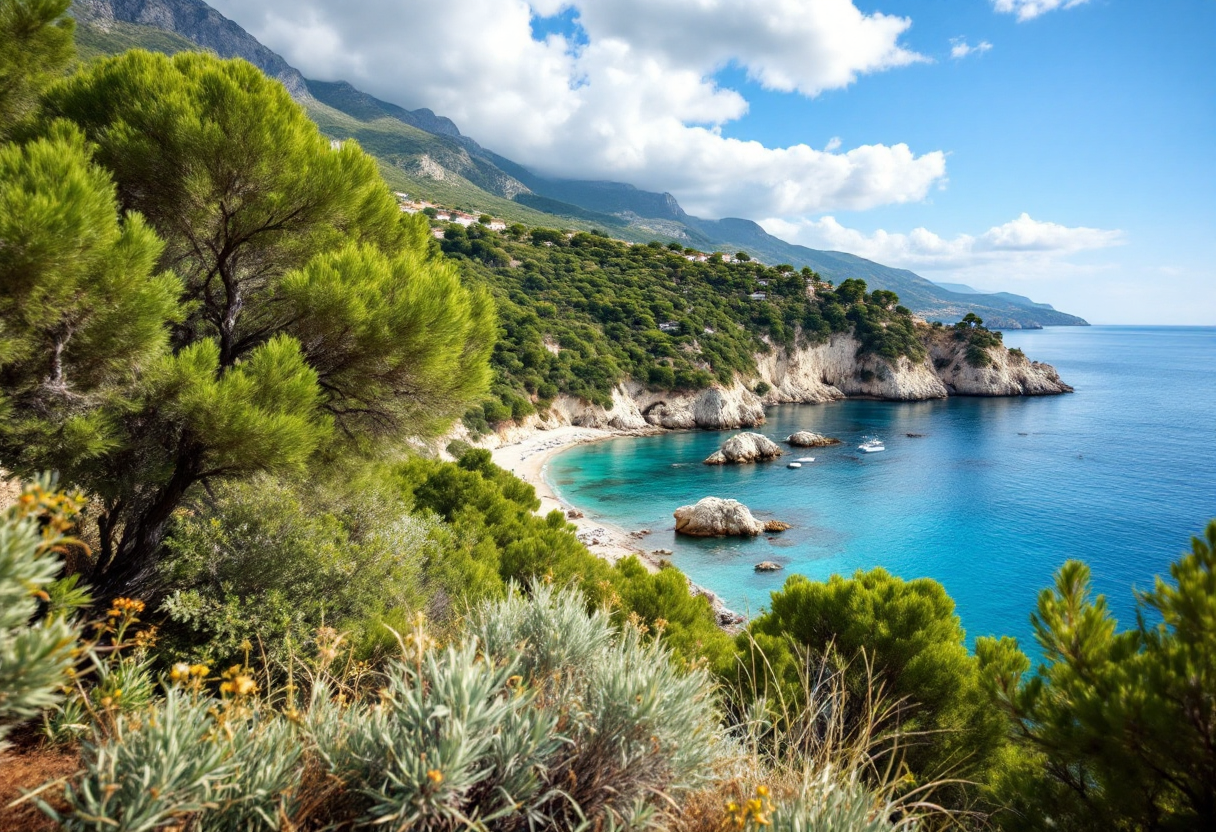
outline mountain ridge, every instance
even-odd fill
[[[822,251],[787,242],[767,233],[757,222],[741,218],[704,219],[687,214],[672,194],[646,191],[630,184],[603,180],[549,179],[486,148],[461,132],[453,121],[425,108],[412,111],[365,93],[345,81],[310,80],[234,22],[200,0],[75,0],[73,7],[80,22],[102,29],[120,22],[170,32],[224,57],[243,57],[283,84],[291,95],[307,109],[323,132],[336,138],[351,138],[351,126],[332,116],[336,112],[363,125],[377,125],[388,119],[432,137],[385,135],[369,152],[422,188],[451,174],[473,186],[461,192],[508,200],[533,213],[605,225],[625,238],[637,240],[649,235],[708,252],[744,250],[762,262],[807,266],[835,283],[850,277],[865,279],[871,287],[896,291],[903,303],[925,318],[953,321],[972,311],[995,328],[1037,328],[1050,325],[1088,325],[1085,320],[1013,293],[954,292],[908,270],[890,267],[844,252]]]

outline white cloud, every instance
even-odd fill
[[[838,149],[842,146],[842,141],[840,137],[832,137],[828,142],[824,148],[825,152],[832,152]]]
[[[1029,20],[1056,9],[1069,9],[1085,3],[1089,0],[993,0],[994,7],[997,12],[1015,14],[1020,22]]]
[[[672,191],[688,211],[705,215],[784,215],[863,208],[920,200],[945,178],[945,155],[938,150],[917,155],[905,144],[860,146],[842,153],[832,142],[823,152],[802,144],[778,148],[722,136],[720,128],[747,113],[748,103],[738,91],[718,86],[713,75],[726,66],[737,66],[764,88],[810,96],[847,86],[863,75],[927,60],[899,43],[911,20],[858,10],[851,0],[696,0],[454,0],[440,7],[423,0],[212,0],[214,4],[311,78],[348,81],[377,96],[410,108],[427,107],[452,118],[463,131],[498,152],[548,175],[623,180],[647,189]],[[585,35],[577,43],[555,35],[539,41],[532,34],[532,16],[549,16],[572,9]]]
[[[1035,220],[1024,212],[1018,218],[976,235],[960,234],[949,240],[923,227],[904,233],[892,233],[881,229],[869,234],[842,225],[833,216],[792,221],[780,219],[765,220],[761,223],[771,234],[814,248],[843,251],[888,265],[926,271],[948,271],[996,266],[1001,269],[1005,280],[1028,276],[1054,274],[1077,268],[1065,260],[1069,255],[1121,245],[1126,241],[1123,231],[1069,226]]]
[[[992,49],[992,44],[987,41],[981,41],[974,46],[968,44],[964,37],[951,38],[951,57],[955,59],[961,59],[973,54],[982,54]]]

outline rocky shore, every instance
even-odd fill
[[[1072,392],[1052,366],[1028,360],[1023,354],[998,347],[988,350],[989,365],[975,368],[965,360],[966,345],[946,331],[925,333],[927,357],[919,363],[903,357],[893,363],[872,355],[858,357],[859,342],[850,335],[835,334],[826,343],[788,351],[779,349],[756,357],[758,376],[696,391],[655,391],[633,381],[624,381],[613,390],[612,405],[607,408],[567,396],[557,396],[544,417],[535,415],[501,433],[501,442],[513,442],[542,430],[571,426],[632,434],[674,429],[732,430],[763,425],[765,406],[790,403],[824,403],[852,397],[896,401],[912,401],[961,396],[995,397],[1053,395]]]

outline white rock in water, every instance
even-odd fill
[[[736,500],[706,497],[694,505],[683,506],[674,511],[676,533],[701,537],[736,536],[756,536],[764,532],[764,524],[755,518],[747,507]]]
[[[728,439],[719,450],[705,460],[706,465],[747,463],[779,457],[782,453],[780,447],[767,437],[754,433],[742,433]]]
[[[840,444],[840,440],[835,438],[808,431],[800,431],[788,436],[786,442],[791,445],[798,447],[823,447],[833,445]]]

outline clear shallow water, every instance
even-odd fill
[[[731,433],[693,431],[578,446],[553,458],[545,476],[565,501],[626,530],[650,528],[647,547],[673,549],[671,561],[738,611],[757,612],[791,572],[817,579],[879,565],[904,578],[931,577],[943,583],[954,599],[968,635],[1010,634],[1031,645],[1028,618],[1038,594],[1065,558],[1082,558],[1092,566],[1095,584],[1124,625],[1133,623],[1132,585],[1147,588],[1216,513],[1216,328],[1090,327],[1006,332],[1005,343],[1052,365],[1078,390],[1074,395],[1024,399],[958,399],[913,403],[850,401],[825,405],[772,407],[760,432],[778,441],[802,428],[840,437],[843,446],[795,451],[776,462],[741,466],[706,466],[701,463]],[[672,510],[709,495],[740,499],[759,517],[785,519],[796,527],[770,540],[696,540],[674,536]],[[855,448],[866,434],[886,440],[884,453],[863,454]],[[781,562],[784,572],[757,575],[752,568],[762,559]],[[784,466],[798,455],[817,458],[797,471]]]

